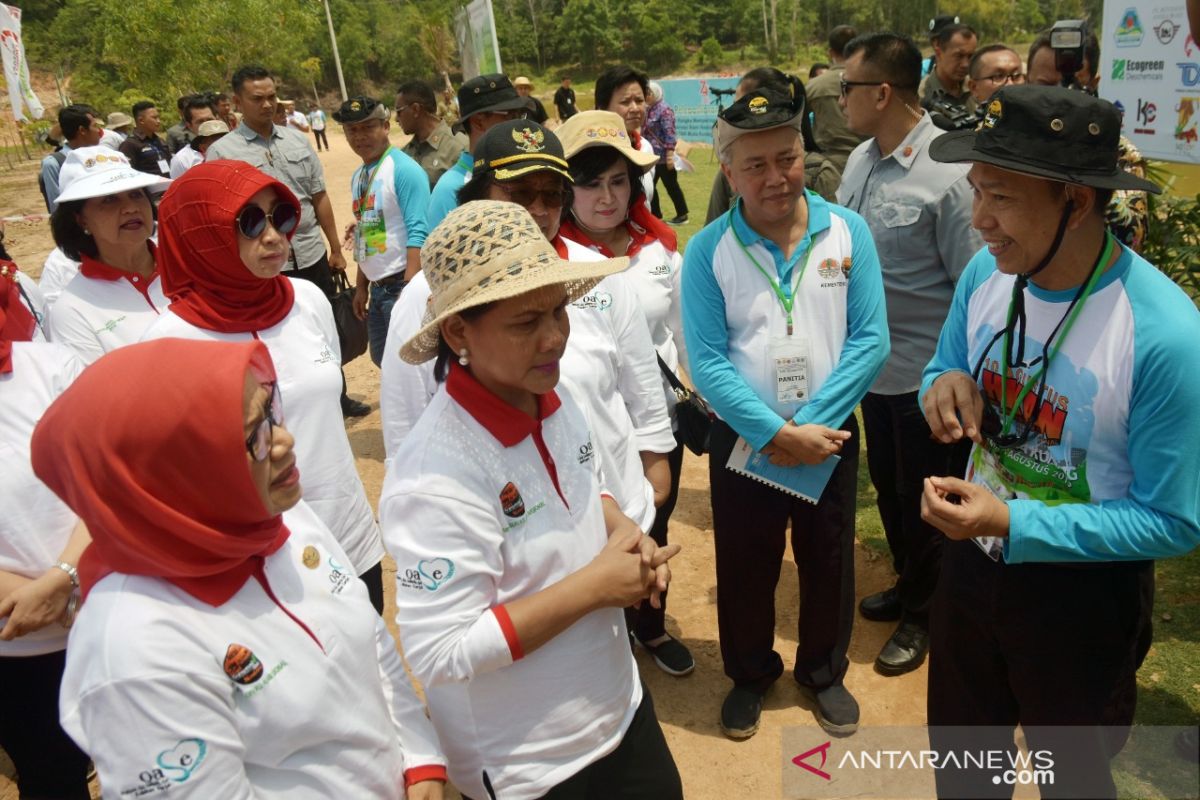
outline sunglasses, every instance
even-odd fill
[[[270,387],[270,396],[266,405],[264,418],[245,441],[247,451],[256,462],[262,462],[268,458],[273,439],[273,428],[283,424],[283,413],[280,393],[277,382],[273,382],[264,385]]]
[[[236,219],[236,226],[240,234],[247,239],[257,239],[264,231],[268,222],[278,233],[286,236],[296,228],[299,218],[299,212],[297,208],[284,202],[276,205],[268,212],[264,211],[260,206],[253,204],[248,205],[239,212]]]
[[[851,88],[859,86],[881,86],[887,83],[883,81],[848,81],[844,78],[840,78],[840,93],[843,97],[846,96]]]
[[[538,190],[523,186],[509,186],[502,182],[497,181],[495,185],[502,189],[511,201],[528,209],[540,197],[544,205],[549,208],[562,208],[568,197],[568,193],[561,188]]]

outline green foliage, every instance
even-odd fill
[[[655,73],[669,73],[677,67],[685,60],[687,53],[678,32],[678,26],[667,10],[657,3],[644,3],[639,7],[635,7],[635,17],[636,23],[630,33],[630,43],[633,52],[647,69]]]
[[[714,36],[710,36],[702,41],[697,57],[699,66],[704,69],[715,69],[720,66],[724,58],[724,53],[718,40]]]
[[[557,32],[561,48],[560,53],[570,59],[577,58],[585,68],[595,69],[609,60],[617,58],[622,49],[622,36],[610,0],[572,0],[559,18]]]
[[[1200,197],[1155,196],[1150,194],[1150,224],[1142,255],[1169,277],[1195,300],[1200,304]]]

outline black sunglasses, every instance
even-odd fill
[[[245,441],[247,451],[256,462],[262,462],[268,458],[273,439],[273,428],[283,424],[283,413],[280,393],[277,381],[265,385],[270,387],[270,395],[266,405],[264,418]]]
[[[840,78],[840,95],[846,96],[850,88],[858,86],[881,86],[888,82],[880,81],[848,81],[844,78]]]
[[[236,226],[240,234],[248,239],[257,239],[264,231],[268,221],[277,232],[285,236],[296,228],[299,218],[299,212],[297,208],[287,203],[276,204],[269,212],[264,211],[260,206],[253,204],[248,205],[239,212],[236,219]]]

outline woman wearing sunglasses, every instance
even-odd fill
[[[620,609],[638,601],[656,602],[670,579],[667,561],[680,548],[659,548],[605,494],[595,446],[599,421],[559,384],[560,370],[576,330],[568,318],[568,304],[590,293],[600,279],[627,266],[624,259],[563,262],[525,210],[509,202],[476,201],[455,208],[422,247],[422,266],[433,292],[421,326],[400,351],[408,363],[432,362],[441,388],[392,460],[380,504],[388,544],[397,561],[397,620],[408,662],[426,690],[432,718],[448,757],[451,781],[470,798],[672,800],[682,797],[679,776],[625,637]]]
[[[573,203],[560,229],[563,237],[605,257],[629,257],[631,265],[622,278],[633,288],[658,357],[674,372],[686,361],[681,320],[679,284],[682,259],[677,250],[677,239],[671,228],[647,209],[641,177],[657,163],[656,157],[635,149],[620,117],[613,112],[597,110],[577,113],[558,129],[573,180]],[[632,635],[654,658],[657,665],[670,675],[683,676],[694,670],[694,660],[685,646],[664,631],[665,599],[662,608],[631,609],[626,616]],[[667,458],[670,477],[669,489],[648,532],[661,547],[667,544],[667,526],[677,498],[683,458],[683,444],[677,442]],[[664,375],[658,380],[668,409],[673,415],[676,397]]]
[[[79,273],[68,282],[49,312],[46,327],[50,339],[72,348],[87,365],[115,348],[137,342],[147,328],[168,305],[155,265],[155,246],[149,241],[154,229],[153,193],[162,191],[171,181],[133,169],[125,157],[107,147],[85,147],[69,152],[60,171],[60,193],[50,226],[57,245],[71,259],[82,262]]]
[[[61,724],[94,761],[106,797],[177,796],[213,798],[400,798],[440,800],[445,771],[436,740],[383,622],[372,610],[365,588],[345,569],[349,557],[302,498],[292,436],[283,426],[278,373],[263,342],[224,343],[166,339],[131,345],[95,363],[50,406],[32,436],[33,472],[84,520],[93,538],[77,568],[84,600],[70,638],[61,699]]]
[[[382,612],[382,543],[347,439],[339,400],[342,389],[339,342],[331,309],[323,293],[313,284],[281,275],[300,213],[299,202],[286,186],[243,162],[220,160],[192,167],[164,196],[159,212],[162,227],[159,260],[165,289],[173,302],[147,334],[146,339],[172,337],[234,341],[260,340],[267,346],[282,375],[279,388],[288,401],[291,428],[297,436],[297,462],[307,502],[349,555],[351,569],[366,582],[374,605]]]

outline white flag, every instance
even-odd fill
[[[31,86],[21,33],[21,10],[14,6],[10,6],[0,3],[0,55],[14,117],[19,121],[29,121],[22,108],[26,106],[34,119],[40,119],[44,113],[44,109]]]

